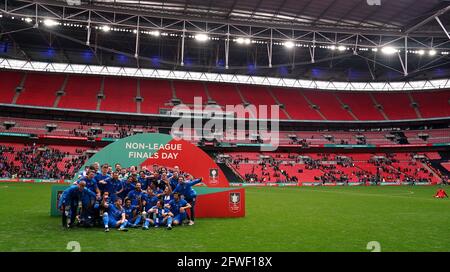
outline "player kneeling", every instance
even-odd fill
[[[180,198],[180,193],[176,192],[173,194],[174,198],[174,199],[170,201],[168,205],[167,205],[170,209],[174,216],[173,223],[175,225],[181,225],[183,221],[187,218],[187,215],[186,210],[191,208],[191,205],[185,200]]]
[[[150,224],[155,226],[153,227],[166,226],[167,226],[167,229],[171,231],[172,227],[173,214],[169,209],[164,207],[164,201],[162,200],[158,200],[155,207],[154,205],[149,211],[153,216],[153,219],[147,218],[144,224],[143,228],[144,230],[148,230]]]
[[[128,221],[126,217],[125,211],[122,206],[122,200],[118,197],[113,204],[109,204],[105,201],[104,200],[102,204],[105,209],[105,211],[103,214],[103,221],[105,228],[105,232],[109,232],[109,227],[117,228],[118,226],[120,231],[129,231],[126,227],[128,223]]]

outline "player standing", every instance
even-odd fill
[[[63,192],[59,200],[58,204],[58,208],[61,209],[63,226],[68,228],[72,227],[74,222],[77,215],[78,205],[80,200],[82,200],[84,195],[88,195],[91,197],[96,197],[95,193],[86,188],[86,182],[82,180],[75,185],[72,185]],[[70,220],[71,221],[67,222],[67,218],[69,216]]]
[[[192,187],[197,184],[201,183],[202,182],[202,178],[197,179],[193,179],[191,175],[188,180],[184,180],[180,175],[179,179],[179,182],[177,186],[173,192],[177,192],[183,195],[185,200],[189,203],[191,207],[190,212],[189,225],[194,225],[195,215],[195,205],[197,193],[196,192]]]

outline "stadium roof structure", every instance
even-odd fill
[[[436,0],[263,0],[173,0],[159,1],[129,0],[41,0],[29,1],[5,0],[0,5],[0,57],[35,61],[172,70],[254,76],[332,81],[369,81],[373,82],[423,80],[450,78],[450,1]]]

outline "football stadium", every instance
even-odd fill
[[[450,203],[449,199],[450,149],[450,1],[442,0],[152,0],[3,0],[0,6],[0,252],[407,252],[450,252]]]

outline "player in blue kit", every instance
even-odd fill
[[[91,170],[89,170],[86,176],[75,182],[75,184],[79,184],[80,181],[84,181],[86,185],[86,188],[93,192],[97,194],[98,198],[101,196],[100,191],[97,185],[97,183],[94,177],[95,175],[95,171]]]
[[[132,203],[131,203],[132,205],[142,207],[142,198],[144,194],[144,191],[142,191],[140,182],[136,183],[135,189],[129,192],[127,198],[129,198],[130,199]]]
[[[122,194],[122,193],[124,189],[124,183],[119,177],[119,172],[115,171],[114,173],[113,171],[112,177],[107,181],[110,183],[111,189],[112,192],[110,194],[113,201]]]
[[[105,232],[109,232],[109,227],[117,228],[118,227],[120,231],[127,231],[129,230],[125,227],[128,225],[128,221],[126,217],[125,211],[122,206],[122,200],[118,197],[114,203],[115,204],[108,204],[106,201],[102,202],[102,206],[104,207],[105,211],[103,214],[103,221],[105,229]]]
[[[168,206],[173,215],[173,225],[181,225],[183,221],[187,216],[186,210],[191,208],[191,205],[185,200],[180,198],[180,193],[174,191],[173,195],[174,199],[169,202]]]
[[[173,201],[173,196],[172,191],[170,185],[167,185],[164,190],[162,197],[163,201],[164,201],[164,205],[170,204],[169,203],[172,199]]]
[[[86,188],[86,182],[82,180],[75,185],[71,186],[64,191],[61,196],[58,203],[58,207],[62,212],[62,220],[63,226],[68,228],[72,227],[74,222],[77,215],[78,205],[79,201],[81,201],[85,195],[89,195],[91,197],[96,197],[95,193]],[[71,218],[69,222],[67,222],[67,217]]]
[[[179,176],[179,172],[174,170],[170,178],[168,178],[169,180],[169,184],[171,188],[172,191],[175,190],[175,189],[178,184]]]
[[[146,190],[148,186],[148,177],[146,175],[145,171],[140,171],[139,176],[137,179],[140,184],[141,182],[141,186],[142,190]]]
[[[172,227],[173,214],[169,209],[164,207],[164,201],[162,200],[158,200],[155,206],[154,206],[148,211],[153,215],[152,218],[154,219],[147,218],[142,229],[147,230],[149,225],[151,224],[155,227],[163,226],[167,226],[167,229],[171,231]]]
[[[125,212],[126,218],[128,221],[128,226],[135,227],[140,224],[142,217],[138,209],[138,207],[131,205],[131,201],[130,199],[126,199],[125,201],[125,205],[123,207]]]
[[[109,165],[107,164],[103,164],[101,167],[101,172],[96,175],[95,178],[98,187],[102,194],[109,189],[111,190],[111,187],[108,182],[109,181],[111,177],[108,173]]]
[[[153,190],[149,187],[146,192],[143,196],[142,198],[143,200],[143,210],[148,213],[149,209],[156,205],[156,204],[159,199],[157,195],[155,195]]]
[[[104,214],[102,213],[106,210],[105,209],[103,206],[104,203],[110,204],[114,204],[115,201],[116,200],[111,198],[109,192],[105,192],[102,197],[103,198],[94,205],[96,205],[95,208],[100,210],[100,214]]]
[[[132,176],[128,176],[128,178],[124,181],[122,183],[123,189],[119,196],[120,197],[123,199],[127,197],[130,191],[133,191],[135,188],[136,183],[133,182],[133,178]]]
[[[179,182],[174,191],[173,192],[177,192],[184,196],[184,199],[189,203],[191,207],[190,212],[191,213],[188,217],[189,221],[188,225],[192,225],[194,224],[195,216],[195,205],[197,193],[196,192],[192,187],[197,184],[201,183],[202,182],[202,178],[197,179],[193,179],[191,175],[188,180],[184,180],[184,178],[180,176],[179,178]]]
[[[152,189],[154,194],[158,197],[161,197],[163,195],[163,191],[158,187],[157,187],[155,183],[150,183],[148,188]]]

